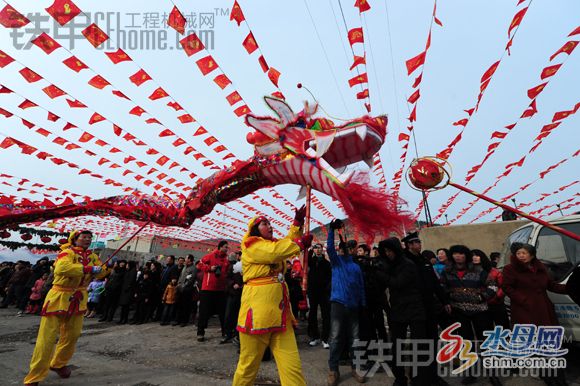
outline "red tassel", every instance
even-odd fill
[[[390,194],[370,186],[368,173],[363,173],[359,172],[354,175],[346,187],[338,192],[345,211],[354,229],[359,229],[368,243],[372,245],[376,234],[381,234],[393,232],[398,234],[402,234],[403,226],[408,227],[413,223],[412,214],[408,212],[402,212],[398,211],[398,206],[404,204],[403,200],[398,199],[394,194]]]

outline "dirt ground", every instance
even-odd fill
[[[126,325],[120,326],[113,323],[100,323],[93,319],[85,319],[84,329],[71,363],[73,373],[70,379],[60,379],[53,372],[41,385],[65,385],[69,386],[106,385],[154,386],[169,385],[230,385],[237,362],[237,350],[232,344],[220,345],[219,329],[216,320],[212,320],[206,334],[207,342],[200,343],[196,341],[196,331],[193,325],[183,327],[161,326],[155,322],[138,326]],[[26,373],[34,345],[40,318],[36,316],[15,317],[16,311],[11,309],[0,309],[0,385],[20,385]],[[299,345],[303,368],[308,385],[326,385],[328,351],[320,347],[308,347],[305,325],[301,324],[298,330]],[[580,385],[580,348],[572,347],[569,355],[567,376],[569,384]],[[278,383],[275,361],[262,363],[256,385],[274,385]],[[515,377],[501,379],[506,386],[528,386],[543,385],[542,381],[532,378]],[[368,381],[367,385],[391,385],[394,380],[383,373],[378,373]],[[350,376],[348,367],[341,367],[341,385],[349,386],[358,385]],[[457,378],[447,378],[451,386],[462,385]],[[487,379],[480,379],[478,385],[490,384]]]

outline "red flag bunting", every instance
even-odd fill
[[[530,99],[536,99],[536,98],[543,90],[547,84],[549,82],[545,82],[541,84],[532,88],[527,91],[527,94]]]
[[[167,24],[174,29],[180,34],[183,35],[185,31],[186,20],[185,18],[176,6],[174,6],[174,7],[169,15],[168,19]]]
[[[268,71],[269,67],[263,55],[260,55],[260,57],[258,59],[260,65],[264,73],[266,73]]]
[[[563,64],[557,64],[555,65],[549,66],[544,68],[542,71],[541,75],[541,79],[543,80],[556,74],[559,69],[562,65]]]
[[[251,111],[246,104],[235,109],[234,112],[236,115],[236,116],[240,117],[245,115],[251,112]]]
[[[61,45],[48,35],[45,33],[43,33],[31,41],[32,43],[42,49],[45,53],[50,55],[53,51],[61,47]]]
[[[7,4],[0,12],[0,24],[7,28],[20,28],[28,24],[31,21],[11,6],[12,5]]]
[[[371,9],[370,5],[369,5],[367,0],[355,0],[355,5],[353,5],[359,9],[359,13],[362,13],[367,11]]]
[[[38,105],[33,102],[27,99],[21,103],[18,107],[22,109],[26,109],[28,108],[35,107]]]
[[[169,160],[170,159],[166,156],[162,156],[155,162],[161,166],[164,166]]]
[[[462,119],[453,123],[453,126],[466,126],[469,120],[467,118],[463,118],[465,119]]]
[[[84,132],[79,139],[79,142],[84,143],[88,142],[94,138],[95,137],[91,134],[87,132]]]
[[[52,84],[42,89],[49,97],[49,98],[54,99],[58,97],[66,94],[65,92],[56,86]]]
[[[277,87],[278,87],[278,84],[279,78],[281,74],[279,71],[272,67],[270,67],[268,71],[268,76],[272,83]]]
[[[364,83],[368,83],[368,78],[367,73],[363,73],[350,79],[348,82],[350,86],[350,87],[354,87],[355,85]]]
[[[64,64],[72,70],[78,73],[79,72],[84,69],[88,69],[88,66],[81,61],[75,56],[72,56],[67,59],[64,60],[63,63]]]
[[[573,114],[577,111],[573,110],[570,110],[568,111],[564,111],[556,112],[553,117],[552,122],[560,121],[560,120],[564,119]]]
[[[351,46],[352,46],[357,43],[364,43],[364,36],[363,32],[362,27],[357,27],[359,28],[352,28],[352,29],[348,31],[348,39]]]
[[[411,104],[414,104],[420,97],[420,90],[418,89],[408,98],[408,102]]]
[[[63,129],[61,130],[66,131],[73,128],[77,128],[76,126],[68,122],[67,122],[63,128]]]
[[[129,112],[129,114],[136,115],[136,116],[140,116],[147,111],[144,110],[144,109],[139,106],[134,106]]]
[[[221,74],[217,76],[212,80],[222,89],[223,89],[228,86],[227,85],[231,84],[231,82],[228,77],[224,74]]]
[[[105,53],[114,64],[117,64],[126,61],[132,61],[128,54],[126,54],[120,47],[117,51],[113,52],[105,52]]]
[[[412,111],[411,112],[409,118],[408,118],[410,122],[412,122],[416,121],[416,113],[417,105],[415,104]]]
[[[186,141],[181,138],[177,138],[172,144],[174,145],[172,146],[178,147],[186,143]]]
[[[215,151],[213,152],[219,153],[228,149],[223,145],[220,145],[213,149]]]
[[[105,118],[101,115],[100,114],[95,112],[91,117],[89,121],[89,124],[92,125],[92,124],[100,122],[105,120]]]
[[[191,123],[191,122],[195,122],[195,119],[189,114],[184,114],[180,116],[179,115],[178,119],[182,124]]]
[[[529,7],[525,7],[516,14],[512,20],[509,27],[508,32],[508,39],[511,35],[511,31],[519,26],[525,15]]]
[[[120,91],[118,90],[112,90],[112,94],[120,98],[121,98],[129,100],[129,98],[124,94]]]
[[[168,129],[165,129],[159,133],[159,137],[163,137],[172,136],[176,135],[170,130]]]
[[[580,34],[580,26],[578,27],[567,36],[569,37],[573,36],[579,34]]]
[[[88,84],[98,89],[102,89],[111,84],[104,78],[100,75],[95,75],[94,77],[89,80]]]
[[[208,133],[206,129],[202,126],[200,126],[194,134],[194,136],[198,136],[201,135],[206,134]]]
[[[174,101],[170,101],[172,102],[168,102],[167,105],[168,106],[172,108],[176,111],[183,110],[183,108],[179,105],[180,104]]]
[[[356,66],[363,64],[366,64],[366,58],[363,56],[356,56],[355,54],[353,63],[350,68],[351,72]]]
[[[109,39],[108,35],[103,31],[94,23],[83,30],[82,33],[85,37],[95,48],[100,46],[104,42]]]
[[[164,90],[160,87],[158,87],[149,97],[150,100],[156,100],[164,98],[169,96],[165,90]]]
[[[537,113],[536,100],[534,99],[529,106],[529,108],[524,111],[520,118],[527,118],[531,117]]]
[[[254,37],[252,32],[250,31],[244,40],[242,44],[248,53],[248,54],[252,54],[254,52],[258,49],[258,45]]]
[[[141,86],[144,83],[152,79],[143,69],[138,70],[135,74],[131,75],[129,79],[133,83],[137,86]]]
[[[26,67],[22,68],[19,72],[21,75],[27,82],[32,83],[33,83],[39,80],[44,79],[42,77],[35,72],[30,69]]]
[[[205,48],[203,44],[195,32],[180,40],[180,43],[184,50],[187,56],[189,57],[201,51]]]
[[[426,55],[426,54],[425,50],[415,57],[410,59],[406,61],[406,65],[407,69],[409,75],[414,72],[417,68],[424,64]]]
[[[417,76],[412,86],[412,88],[414,88],[418,87],[422,79],[422,74],[422,73],[418,75],[420,76]]]
[[[495,72],[497,69],[500,63],[500,61],[496,61],[498,62],[493,63],[486,71],[481,78],[481,82],[483,83],[486,80],[492,77]]]
[[[240,27],[241,22],[245,20],[245,18],[240,6],[239,5],[237,1],[234,1],[234,4],[231,11],[230,16],[230,20],[234,20]]]
[[[359,92],[356,94],[356,98],[360,100],[365,99],[369,97],[369,89],[364,89],[363,91]]]
[[[55,0],[51,6],[45,9],[62,27],[66,24],[80,13],[82,11],[70,0]]]
[[[561,53],[565,53],[569,55],[573,52],[577,45],[578,45],[579,41],[569,41],[566,43],[557,51],[550,57],[550,61],[552,61],[555,57]]]
[[[196,61],[196,63],[200,70],[204,76],[210,73],[216,69],[218,68],[217,64],[211,55],[209,55]]]
[[[242,99],[238,92],[236,91],[233,92],[227,96],[226,97],[227,100],[230,105],[233,105],[242,100]]]
[[[48,113],[47,120],[54,122],[56,122],[60,117],[49,111]]]
[[[0,50],[0,68],[3,68],[14,61],[14,59],[4,52],[5,51]]]
[[[285,100],[285,97],[281,92],[277,91],[271,94],[271,95],[276,98],[278,99]]]
[[[507,133],[496,131],[493,134],[492,132],[491,138],[495,138],[502,139],[506,137],[507,135]]]

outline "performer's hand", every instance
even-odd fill
[[[312,244],[313,236],[310,234],[306,234],[301,237],[297,239],[294,240],[299,246],[301,249],[302,250],[308,249],[311,245]]]
[[[303,206],[298,209],[296,209],[295,214],[293,225],[300,227],[304,225],[306,214],[306,208],[304,204]]]
[[[338,219],[335,219],[331,221],[329,225],[330,229],[335,230],[337,230],[344,227],[344,224],[342,220]]]

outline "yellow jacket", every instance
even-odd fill
[[[42,316],[59,315],[67,315],[84,314],[87,308],[87,303],[88,297],[87,288],[93,276],[85,267],[99,266],[101,263],[97,255],[93,253],[89,250],[85,250],[79,247],[68,247],[61,252],[57,257],[54,267],[54,278],[52,287],[46,297],[41,314]],[[104,267],[103,271],[96,276],[97,278],[104,277],[107,273]]]
[[[237,330],[249,334],[260,334],[279,331],[285,331],[287,324],[295,322],[289,301],[287,284],[283,282],[283,276],[286,269],[286,260],[300,253],[300,247],[293,241],[302,235],[301,228],[292,225],[286,238],[275,241],[267,240],[260,237],[249,236],[249,231],[243,239],[241,247],[242,255],[241,259],[243,280],[245,284],[243,288]],[[250,230],[255,219],[248,224]]]

